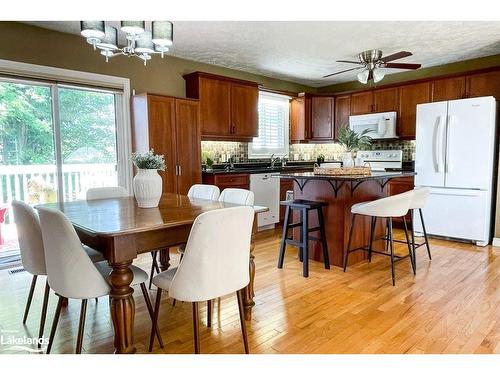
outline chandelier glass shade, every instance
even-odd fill
[[[120,29],[125,35],[127,41],[127,45],[122,47],[118,47],[118,31],[115,27],[108,25],[103,21],[80,21],[81,35],[86,38],[87,42],[100,50],[100,54],[104,56],[107,62],[112,57],[121,55],[128,56],[134,56],[142,60],[146,66],[147,61],[151,60],[152,55],[159,54],[164,58],[164,53],[169,51],[169,47],[173,45],[173,24],[169,21],[152,21],[152,31],[147,31],[146,26],[144,21],[121,21]]]
[[[368,81],[369,73],[369,69],[364,69],[363,71],[357,74],[357,78],[360,83],[366,84]]]

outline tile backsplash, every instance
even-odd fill
[[[233,157],[235,162],[255,162],[262,161],[262,159],[248,159],[248,143],[242,142],[201,141],[202,161],[204,162],[208,156],[216,163],[222,163],[226,162],[228,157]],[[326,160],[340,160],[344,149],[339,143],[322,143],[320,144],[294,144],[290,145],[289,154],[289,160],[298,160],[302,161],[309,160],[315,160],[319,154],[323,154]],[[388,149],[403,150],[403,161],[411,161],[415,152],[415,141],[391,140],[374,140],[371,149],[376,150]]]

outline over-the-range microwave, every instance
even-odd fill
[[[358,134],[362,133],[365,129],[369,129],[370,131],[367,135],[374,139],[382,139],[397,138],[396,131],[397,112],[385,112],[383,113],[375,113],[363,115],[349,116],[349,123],[350,129],[354,130]]]

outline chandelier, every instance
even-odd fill
[[[145,26],[145,21],[121,21],[121,31],[126,35],[127,45],[122,47],[118,47],[118,32],[116,28],[107,24],[103,21],[80,21],[81,31],[81,35],[93,46],[94,50],[100,49],[100,54],[104,56],[107,62],[112,57],[122,55],[130,57],[134,56],[142,60],[145,66],[154,54],[160,54],[162,59],[173,43],[173,26],[172,22],[166,21],[152,21],[152,31],[146,31]]]

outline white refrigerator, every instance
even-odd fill
[[[490,242],[493,181],[496,143],[495,138],[496,104],[494,97],[475,98],[422,104],[417,106],[416,131],[415,187],[431,187],[431,194],[423,211],[426,230],[428,234],[472,241],[483,247]],[[422,232],[422,225],[419,218],[415,214],[415,229],[417,234]]]

